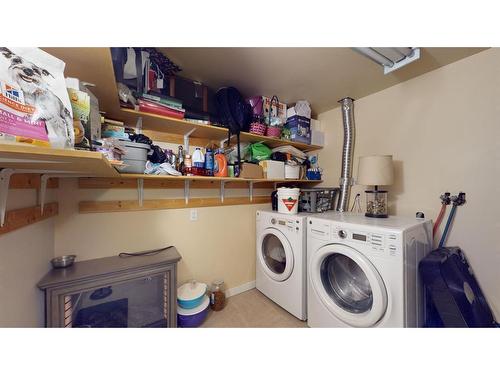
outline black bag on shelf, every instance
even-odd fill
[[[241,160],[240,145],[240,131],[248,131],[252,118],[252,109],[249,103],[245,101],[239,91],[233,87],[225,87],[218,90],[216,94],[216,98],[217,108],[221,125],[228,128],[228,147],[230,144],[231,135],[236,135],[237,139],[237,143],[238,163],[240,167]]]

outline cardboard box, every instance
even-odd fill
[[[280,161],[270,160],[263,160],[265,161],[260,161],[259,164],[263,169],[263,174],[264,178],[269,179],[284,179],[285,177],[285,163]]]
[[[245,162],[241,164],[240,176],[238,177],[242,178],[257,179],[262,179],[263,177],[263,170],[262,166],[256,164],[248,163]]]

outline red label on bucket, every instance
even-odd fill
[[[282,200],[284,204],[287,208],[290,212],[291,211],[297,202],[297,199],[294,199],[290,197],[286,199],[282,199]]]

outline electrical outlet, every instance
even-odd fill
[[[198,214],[197,209],[191,209],[190,212],[190,220],[193,221],[197,221],[198,219]]]

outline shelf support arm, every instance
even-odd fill
[[[187,205],[189,202],[190,184],[190,180],[185,180],[184,183],[184,192],[185,204]]]
[[[6,207],[9,187],[10,177],[15,173],[15,169],[6,168],[0,170],[0,227],[3,227],[5,222]]]
[[[136,126],[136,133],[138,134],[142,134],[142,124],[143,120],[141,116],[140,115],[137,119]]]
[[[44,206],[46,202],[46,193],[48,180],[51,178],[75,178],[86,177],[90,177],[93,175],[85,174],[80,174],[70,172],[66,173],[45,173],[41,174],[40,179],[40,197],[39,201],[41,213],[42,215],[44,211]]]
[[[185,152],[189,152],[189,138],[192,133],[196,130],[195,128],[191,129],[191,130],[184,134],[184,148]]]
[[[220,199],[222,203],[224,202],[225,188],[225,181],[223,180],[221,181],[220,190]]]
[[[249,196],[250,202],[253,202],[253,193],[254,183],[255,182],[251,181],[249,183]]]
[[[140,207],[143,207],[144,195],[144,179],[142,178],[138,178],[137,181],[137,187],[138,199],[138,203]]]

